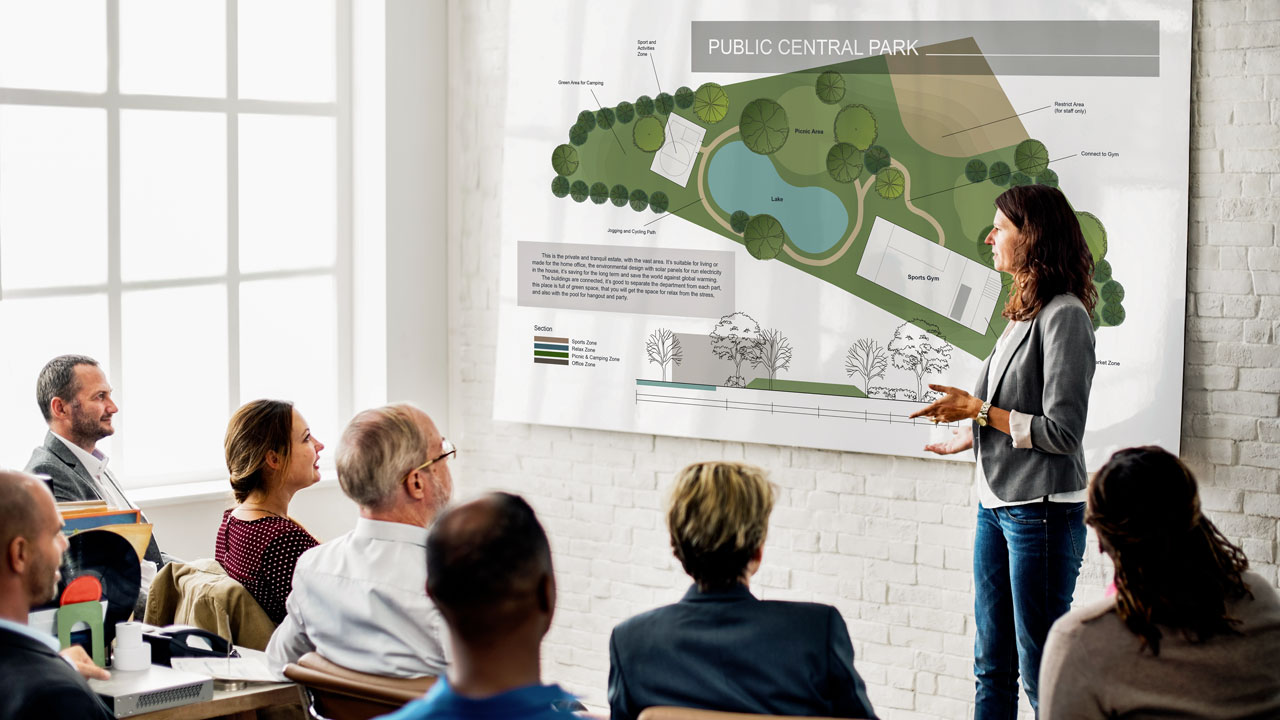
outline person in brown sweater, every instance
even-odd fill
[[[1153,717],[1222,719],[1280,717],[1280,596],[1264,577],[1248,571],[1247,557],[1202,514],[1195,477],[1178,458],[1155,446],[1119,450],[1098,473],[1089,490],[1086,523],[1095,529],[1102,550],[1114,561],[1116,596],[1076,608],[1058,620],[1051,630],[1040,669],[1040,720]]]

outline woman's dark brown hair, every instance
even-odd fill
[[[1091,314],[1097,302],[1097,290],[1093,283],[1094,260],[1085,240],[1078,219],[1061,191],[1044,185],[1034,184],[1011,187],[995,199],[995,205],[1022,234],[1021,264],[1013,273],[1013,286],[1002,315],[1014,321],[1030,321],[1053,298],[1063,293],[1075,295]]]
[[[1251,594],[1241,575],[1249,566],[1242,550],[1228,541],[1201,510],[1196,481],[1189,469],[1175,456],[1156,446],[1125,449],[1115,453],[1098,473],[1088,492],[1088,509],[1085,520],[1097,533],[1102,546],[1114,562],[1117,614],[1156,656],[1162,635],[1158,626],[1179,630],[1188,639],[1197,643],[1216,635],[1235,634],[1237,621],[1227,613],[1227,603]]]
[[[255,490],[265,490],[268,478],[267,455],[273,451],[280,456],[280,468],[288,467],[292,446],[293,403],[279,400],[257,400],[240,407],[230,420],[224,442],[226,462],[236,503],[243,503]]]

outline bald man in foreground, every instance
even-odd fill
[[[68,546],[53,498],[44,482],[26,473],[0,471],[0,677],[5,681],[0,696],[0,720],[15,718],[82,718],[94,720],[114,717],[71,664],[93,666],[82,649],[77,646],[60,656],[56,639],[27,628],[29,610],[50,600],[56,596],[62,554]],[[80,669],[93,677],[106,677],[106,673],[95,666]]]
[[[540,674],[540,644],[552,621],[556,592],[548,540],[531,507],[520,497],[505,493],[492,493],[442,513],[429,534],[427,546],[427,591],[447,622],[455,660],[446,677],[442,676],[426,696],[385,717],[389,720],[458,720],[466,718],[509,718],[513,720],[561,720],[575,717],[573,712],[582,706],[557,685],[542,685]]]

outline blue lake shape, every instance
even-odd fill
[[[819,187],[795,187],[780,177],[769,158],[752,152],[740,141],[735,141],[717,150],[708,171],[708,184],[712,197],[721,208],[730,213],[741,210],[753,215],[766,214],[773,216],[781,223],[791,242],[802,251],[816,255],[829,250],[843,240],[849,221],[847,210],[841,200],[829,190]]]

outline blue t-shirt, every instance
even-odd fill
[[[563,720],[576,718],[573,711],[580,706],[574,697],[556,685],[533,685],[519,688],[484,699],[471,699],[459,695],[452,690],[446,677],[442,676],[425,696],[408,704],[396,712],[382,717],[377,720],[467,720],[481,718],[510,718],[514,720]]]

